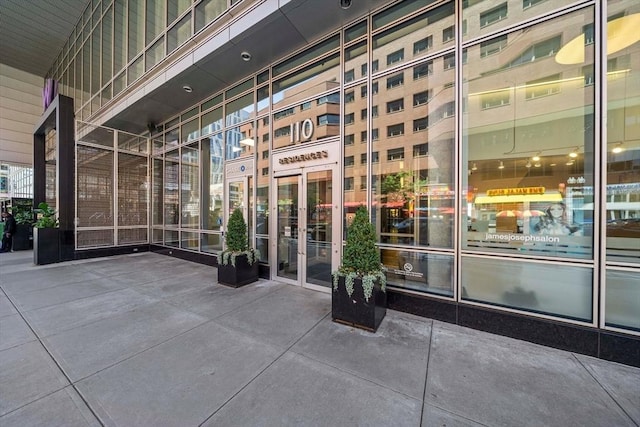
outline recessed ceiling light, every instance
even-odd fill
[[[612,150],[612,152],[617,154],[622,152],[623,150],[624,152],[624,148],[623,148],[621,143],[618,143]]]
[[[182,88],[185,92],[190,93],[193,91],[192,87],[191,87],[188,85],[184,85]]]
[[[248,52],[245,51],[241,53],[241,56],[242,60],[246,62],[251,60],[252,55]]]

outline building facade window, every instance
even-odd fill
[[[404,73],[401,73],[388,78],[387,77],[386,86],[387,89],[391,89],[402,86],[404,83]]]
[[[403,98],[396,100],[388,102],[387,103],[387,108],[386,110],[388,114],[391,113],[399,112],[404,110],[404,99]]]
[[[489,10],[480,14],[480,26],[483,27],[494,23],[507,18],[508,10],[508,4],[505,2],[496,7]]]
[[[413,49],[414,56],[415,55],[424,52],[432,48],[433,44],[433,39],[432,35],[422,39],[418,41],[414,42]]]

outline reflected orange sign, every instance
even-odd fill
[[[492,189],[486,191],[486,196],[501,196],[518,195],[522,195],[545,194],[545,187],[523,187],[521,188]]]

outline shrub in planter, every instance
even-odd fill
[[[386,279],[376,243],[377,238],[374,227],[369,220],[367,208],[361,206],[357,210],[353,221],[347,231],[347,237],[341,265],[338,270],[333,272],[332,309],[332,317],[334,321],[351,325],[375,332],[386,314]]]
[[[240,209],[235,209],[228,221],[225,239],[226,245],[226,249],[218,255],[218,282],[233,287],[239,287],[254,282],[258,280],[258,261],[259,255],[257,251],[249,247],[248,242],[248,237],[247,226]]]
[[[56,217],[56,211],[49,206],[46,202],[41,202],[34,211],[37,215],[37,219],[34,224],[33,235],[34,263],[37,265],[41,265],[60,262],[60,235],[58,227],[59,223]]]
[[[13,237],[13,250],[27,250],[32,247],[34,216],[33,209],[20,206],[21,207],[16,207],[14,216],[17,225],[15,234]]]

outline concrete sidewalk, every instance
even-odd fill
[[[604,361],[390,310],[377,333],[371,334],[331,322],[330,295],[267,280],[235,290],[216,284],[216,268],[151,253],[78,261],[42,267],[32,266],[31,252],[0,253],[0,426],[73,426],[96,425],[139,426],[482,426],[638,426],[640,422],[640,369]]]

